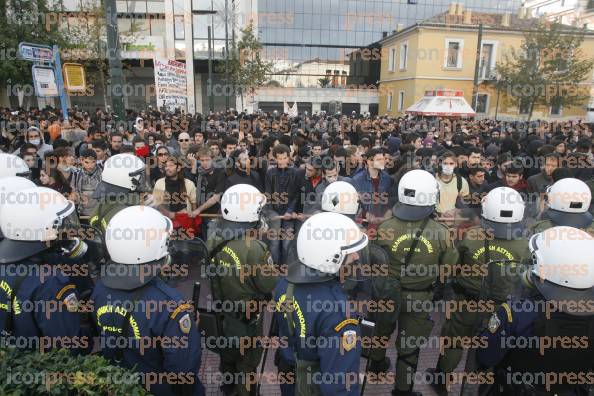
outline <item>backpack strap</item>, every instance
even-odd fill
[[[423,220],[423,221],[413,240],[409,250],[405,258],[404,263],[404,267],[406,268],[410,262],[417,246],[420,238],[429,220],[429,216]]]
[[[286,307],[285,316],[287,320],[288,331],[290,338],[294,338],[296,334],[296,327],[295,322],[293,317],[294,295],[294,283],[289,282],[287,286],[286,293],[285,305]],[[296,365],[298,361],[297,349],[294,344],[293,348],[293,356]]]
[[[128,342],[129,338],[128,335],[130,327],[130,321],[132,314],[132,310],[129,310],[126,314],[122,327],[122,331],[119,337],[124,342],[125,348],[117,348],[115,352],[115,360],[118,364],[123,361],[124,350],[128,349]],[[134,302],[139,301],[144,293],[146,285],[144,285],[137,289],[136,289],[132,295],[131,301]]]
[[[488,239],[486,236],[484,239],[484,250],[485,248],[484,257],[484,264],[488,264],[490,260],[489,243]]]

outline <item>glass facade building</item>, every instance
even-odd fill
[[[314,111],[328,107],[328,102],[335,101],[354,105],[343,109],[367,111],[377,107],[378,92],[353,92],[353,88],[376,88],[381,60],[378,42],[386,35],[447,11],[452,2],[462,3],[464,9],[494,13],[517,12],[523,0],[236,0],[116,0],[118,12],[118,26],[121,34],[134,34],[133,47],[151,48],[155,54],[193,63],[195,96],[196,109],[203,112],[208,110],[207,82],[208,78],[208,27],[211,27],[214,60],[221,61],[224,57],[226,26],[229,41],[233,40],[240,29],[253,20],[256,28],[256,33],[263,45],[263,57],[273,63],[273,71],[266,86],[257,93],[252,106],[282,110],[284,101],[299,101],[299,108]],[[149,85],[154,81],[151,50],[143,55],[132,51],[122,58],[134,68],[127,80]],[[65,11],[80,9],[80,0],[61,0]],[[226,97],[218,94],[214,96],[214,109],[224,109]],[[139,97],[138,102],[128,104],[141,106],[143,100],[154,104],[154,93],[149,93],[150,98]],[[223,77],[215,71],[212,84],[224,85]],[[376,50],[364,59],[362,49]],[[193,44],[193,57],[188,50]]]
[[[274,74],[270,77],[276,86],[300,88],[345,87],[353,82],[369,81],[370,67],[349,67],[350,54],[382,39],[384,35],[396,30],[399,25],[403,28],[446,11],[452,1],[443,0],[257,0],[258,29],[259,37],[264,46],[264,52],[267,59],[274,62]],[[465,9],[492,13],[517,12],[521,5],[521,0],[464,0],[456,2],[463,4]]]

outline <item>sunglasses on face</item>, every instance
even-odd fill
[[[159,157],[163,157],[168,156],[168,153],[158,153],[157,156]]]
[[[179,142],[188,142],[191,140],[189,139],[178,139]]]

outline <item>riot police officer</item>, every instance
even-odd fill
[[[324,190],[321,196],[321,202],[316,204],[321,204],[321,212],[329,212],[342,214],[354,220],[359,210],[359,194],[353,185],[345,181],[336,181],[329,184]],[[288,255],[287,264],[298,260],[297,254],[296,239],[293,239],[288,250]],[[311,214],[317,213],[321,213],[318,211]]]
[[[281,279],[275,290],[275,300],[277,304],[276,320],[279,324],[279,336],[287,341],[287,347],[281,348],[282,362],[279,369],[279,375],[284,374],[281,367],[295,367],[295,395],[359,395],[359,362],[361,354],[360,330],[357,318],[349,316],[346,296],[338,279],[341,268],[357,259],[357,253],[367,245],[369,239],[350,218],[336,213],[318,213],[306,220],[302,226],[297,237],[298,261],[290,264],[286,278]],[[283,394],[288,394],[292,391],[285,388]]]
[[[105,244],[111,259],[103,268],[101,278],[95,286],[91,299],[95,305],[93,319],[100,338],[102,355],[119,365],[137,370],[141,375],[145,387],[154,395],[202,395],[204,390],[198,376],[201,359],[200,336],[195,324],[192,306],[180,293],[166,284],[159,276],[170,263],[168,243],[173,227],[171,221],[154,209],[142,206],[131,206],[120,211],[112,217],[106,229]]]
[[[92,196],[99,201],[89,221],[90,225],[104,232],[111,218],[118,212],[127,207],[141,204],[150,205],[150,197],[141,196],[145,189],[146,165],[141,159],[132,154],[125,153],[114,155],[106,160],[102,174],[102,179]]]
[[[587,184],[579,179],[571,178],[565,178],[556,182],[547,189],[547,208],[541,216],[542,220],[534,224],[531,229],[534,234],[539,233],[549,228],[557,226],[568,226],[586,230],[594,234],[593,217],[589,211],[589,207],[591,202],[591,192]]]
[[[592,373],[592,357],[594,353],[594,310],[592,306],[594,299],[594,242],[591,235],[579,229],[561,226],[548,229],[532,237],[529,244],[532,255],[533,268],[522,275],[522,290],[520,295],[505,302],[491,316],[486,327],[480,335],[487,340],[487,347],[477,350],[477,361],[485,368],[494,368],[494,385],[490,394],[513,395],[587,395],[591,380],[584,376]]]
[[[432,218],[439,197],[438,185],[434,176],[423,170],[411,170],[401,178],[398,188],[398,202],[392,209],[393,216],[379,224],[377,235],[377,244],[385,250],[389,259],[387,277],[398,281],[401,286],[398,306],[399,312],[393,316],[392,321],[377,323],[375,335],[379,337],[384,336],[390,337],[398,321],[399,330],[396,345],[398,353],[396,365],[396,382],[393,395],[406,395],[413,394],[413,381],[422,340],[426,340],[430,334],[433,324],[430,313],[419,309],[425,302],[432,302],[436,280],[441,266],[455,264],[458,258],[448,228]],[[379,371],[388,369],[390,362],[385,356],[386,349],[376,348],[371,351],[370,358]]]
[[[393,310],[368,309],[368,312],[362,312],[378,327],[387,326],[394,321],[397,311],[400,288],[400,284],[396,279],[384,276],[389,258],[384,250],[375,241],[377,235],[368,234],[369,244],[358,253],[359,258],[347,268],[343,272],[342,280],[344,289],[350,299],[358,300],[362,295],[366,302],[371,299],[378,304],[394,307]],[[359,211],[359,194],[352,184],[342,181],[337,181],[327,186],[323,193],[321,206],[323,211],[343,214],[354,220],[356,215]],[[368,367],[369,372],[379,373],[387,371],[390,363],[386,360],[372,360]],[[360,227],[364,233],[364,228]]]
[[[452,283],[455,306],[442,328],[441,337],[452,341],[438,360],[436,374],[451,373],[457,367],[463,352],[462,342],[458,341],[464,337],[472,343],[481,320],[494,306],[489,306],[489,301],[504,302],[515,289],[519,274],[522,270],[521,263],[530,256],[527,240],[524,236],[524,216],[525,204],[521,195],[516,191],[507,187],[500,187],[494,189],[482,199],[481,226],[468,229],[458,246],[461,269],[451,272],[453,276]],[[490,291],[491,295],[481,298],[481,288],[490,270],[498,277],[492,281],[497,286]],[[490,261],[496,261],[499,269],[495,270],[488,268]],[[436,388],[442,392],[444,391],[444,381],[438,381]],[[500,260],[507,260],[507,264],[501,264]]]
[[[0,152],[0,178],[12,176],[29,177],[31,173],[29,168],[24,160],[19,157],[15,155]]]
[[[267,198],[253,186],[245,184],[238,184],[227,189],[223,194],[221,201],[222,220],[207,242],[211,263],[209,274],[212,278],[213,292],[213,300],[223,302],[220,314],[223,320],[223,329],[226,345],[221,351],[221,371],[225,378],[235,377],[234,383],[223,383],[222,390],[228,395],[234,391],[241,395],[253,394],[255,387],[250,387],[249,378],[253,378],[259,363],[262,350],[259,344],[254,342],[257,337],[262,336],[262,322],[259,307],[269,300],[277,279],[273,262],[267,245],[260,240],[262,234],[260,215]],[[249,337],[249,347],[242,352],[239,347],[239,341]]]
[[[19,348],[45,350],[57,347],[71,348],[78,352],[88,351],[92,347],[88,332],[82,330],[79,309],[79,295],[76,285],[68,275],[84,275],[85,269],[80,260],[85,254],[87,248],[85,243],[70,231],[77,231],[78,221],[74,203],[65,199],[60,193],[47,188],[34,187],[19,191],[14,199],[7,200],[0,208],[0,227],[5,238],[0,242],[0,326],[5,343]]]
[[[371,272],[369,266],[378,262],[374,258],[376,252],[383,253],[377,246],[373,247],[369,244],[359,254],[359,259],[351,265],[345,273],[343,287],[350,298],[357,299],[360,292],[367,296],[372,296],[372,283],[368,274]],[[328,185],[324,190],[321,199],[321,208],[323,212],[340,213],[354,220],[360,208],[359,201],[359,194],[353,185],[345,181],[337,181]]]

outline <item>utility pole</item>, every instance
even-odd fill
[[[107,43],[107,54],[109,65],[109,74],[111,82],[110,86],[112,87],[110,94],[112,101],[112,108],[121,121],[125,119],[125,110],[123,100],[123,94],[124,90],[122,64],[119,43],[119,36],[117,22],[117,15],[116,0],[104,0],[104,5],[106,21]]]
[[[473,110],[476,112],[478,99],[478,83],[480,67],[480,62],[482,42],[483,26],[482,24],[479,24],[478,37],[476,57],[475,65],[473,86],[472,105]]]
[[[497,91],[497,96],[496,103],[495,116],[494,114],[495,121],[497,121],[499,104],[500,96],[500,81],[498,80],[496,81]]]
[[[228,23],[228,0],[225,0],[225,87],[224,91],[225,97],[225,107],[227,111],[230,107],[229,88],[229,71],[228,67],[229,49]]]
[[[209,103],[209,111],[214,111],[214,102],[212,82],[212,43],[211,45],[212,37],[212,28],[209,24],[208,29],[208,83],[207,88]]]
[[[191,1],[192,26],[191,30],[192,40],[192,61],[193,63],[194,51],[194,20],[193,16],[196,15],[200,16],[201,15],[213,15],[217,13],[216,11],[212,10],[194,10],[193,1]],[[195,76],[196,75],[192,74],[191,81],[191,83],[195,85]],[[198,109],[196,109],[196,112],[200,113],[202,112],[202,108]]]

